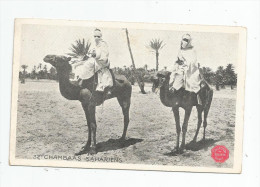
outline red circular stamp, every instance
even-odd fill
[[[229,150],[224,146],[222,145],[219,145],[215,146],[215,147],[211,149],[211,156],[215,161],[216,162],[222,163],[226,161],[229,157]]]

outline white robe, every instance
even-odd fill
[[[178,58],[184,61],[183,65],[176,64],[171,76],[171,81],[175,81],[173,83],[173,87],[177,90],[183,87],[188,91],[197,93],[200,89],[200,84],[201,80],[197,60],[196,52],[193,47],[188,49],[182,49],[179,51]]]
[[[108,47],[107,43],[102,40],[96,45],[96,55],[95,59],[100,69],[98,72],[98,84],[96,90],[97,91],[105,91],[103,90],[107,87],[112,87],[113,85],[113,81],[112,76],[109,70],[110,63],[108,59],[109,55]]]
[[[170,79],[170,83],[173,83],[173,85],[172,85],[175,90],[179,90],[182,87],[184,87],[184,78],[185,64],[181,65],[179,65],[179,64],[175,62],[174,66]]]
[[[87,60],[83,61],[79,59],[75,59],[75,64],[72,64],[73,69],[72,72],[76,74],[75,75],[76,78],[87,79],[91,78],[94,74],[96,72],[101,68],[96,62],[94,58],[90,58]]]
[[[88,79],[93,76],[95,72],[98,72],[98,84],[96,90],[97,91],[103,91],[107,87],[112,87],[113,85],[113,81],[112,76],[109,70],[109,67],[110,63],[108,59],[109,55],[107,43],[101,40],[96,46],[95,51],[96,49],[96,57],[94,58],[89,58],[89,59],[85,61],[77,62],[74,69],[75,74],[76,78],[77,76],[82,79]]]

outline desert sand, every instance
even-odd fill
[[[127,140],[124,142],[118,142],[123,130],[123,116],[119,105],[116,99],[107,100],[102,106],[97,107],[96,115],[97,117],[97,146],[98,152],[95,156],[87,155],[81,155],[81,161],[86,163],[86,158],[119,158],[120,162],[124,163],[161,165],[184,166],[218,167],[229,168],[233,167],[235,118],[236,90],[232,90],[228,87],[219,91],[214,90],[214,94],[212,103],[208,118],[208,126],[206,132],[206,141],[202,142],[203,127],[200,130],[197,143],[195,147],[189,147],[189,143],[194,136],[197,125],[197,115],[196,108],[194,107],[189,121],[188,130],[186,137],[187,148],[183,154],[179,155],[172,155],[171,152],[176,143],[176,129],[173,114],[170,108],[164,106],[160,101],[159,96],[151,92],[151,84],[147,84],[145,89],[149,93],[144,95],[139,92],[138,86],[133,86],[133,88],[130,111],[130,121],[127,134]],[[88,130],[84,112],[79,101],[69,101],[62,97],[59,90],[57,81],[33,81],[27,80],[25,84],[19,84],[18,111],[16,153],[16,158],[32,159],[37,155],[52,155],[73,156],[87,141]],[[216,163],[211,157],[211,149],[216,145],[224,145],[229,149],[230,153],[229,159],[223,163]],[[181,122],[183,121],[184,111],[180,110]],[[97,162],[105,161],[101,159]]]

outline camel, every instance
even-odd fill
[[[163,105],[168,106],[166,107],[171,107],[173,112],[176,124],[177,140],[176,146],[173,151],[173,153],[177,153],[179,154],[184,152],[185,146],[185,138],[188,126],[188,122],[193,106],[196,106],[198,115],[198,119],[197,128],[195,135],[191,143],[196,143],[198,134],[201,126],[202,120],[202,112],[204,112],[204,119],[203,124],[204,130],[203,135],[203,139],[205,142],[205,133],[207,125],[207,118],[213,96],[213,91],[210,87],[206,82],[207,81],[202,81],[201,86],[202,87],[198,94],[199,94],[203,105],[199,105],[197,99],[197,93],[187,91],[183,88],[173,93],[169,91],[169,84],[171,72],[166,71],[162,71],[158,72],[156,78],[154,75],[151,79],[153,83],[153,90],[157,90],[160,89],[160,99]],[[179,146],[179,142],[181,130],[180,122],[179,109],[180,107],[185,110],[185,114],[184,121],[182,127],[182,140],[180,148]]]
[[[86,153],[95,154],[97,153],[96,146],[96,129],[97,129],[95,113],[96,109],[96,106],[101,105],[104,101],[104,100],[116,97],[122,109],[124,117],[124,126],[123,133],[120,140],[125,140],[128,126],[129,122],[129,110],[131,101],[131,97],[132,89],[130,82],[122,75],[114,75],[114,85],[110,95],[106,95],[106,97],[104,97],[103,93],[95,91],[97,84],[97,73],[89,79],[83,81],[82,85],[74,84],[69,79],[69,75],[72,69],[72,68],[69,62],[71,59],[71,57],[52,55],[47,55],[43,60],[47,63],[49,63],[56,68],[58,75],[60,92],[62,96],[69,100],[79,100],[84,110],[87,122],[88,128],[88,139],[86,144],[82,148],[76,155],[80,155]]]

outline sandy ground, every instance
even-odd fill
[[[118,158],[121,163],[167,165],[190,166],[217,167],[233,167],[235,115],[236,90],[227,89],[214,92],[214,97],[208,117],[208,125],[206,133],[206,142],[201,143],[203,128],[201,128],[196,146],[188,149],[181,155],[174,156],[170,154],[176,143],[176,129],[172,111],[161,103],[158,95],[150,92],[152,85],[147,85],[145,89],[150,93],[145,95],[141,94],[137,86],[133,86],[132,101],[130,112],[130,122],[127,135],[127,140],[123,143],[116,140],[121,136],[123,129],[123,116],[119,105],[116,99],[112,99],[105,102],[103,106],[97,107],[97,132],[98,152],[95,156],[85,155],[81,155],[81,161],[85,161],[93,158],[101,158],[99,161],[102,162],[102,158]],[[62,97],[59,91],[57,82],[53,81],[27,81],[26,83],[19,86],[18,114],[16,152],[16,157],[21,158],[32,159],[38,155],[47,155],[52,156],[59,155],[67,157],[72,156],[86,143],[88,132],[83,110],[79,101],[69,101]],[[216,163],[211,157],[211,149],[216,145],[224,145],[230,150],[230,157],[224,164]],[[194,136],[197,124],[197,113],[194,106],[189,122],[188,131],[186,137],[186,142],[189,143]],[[181,108],[181,121],[183,120],[184,112]]]

